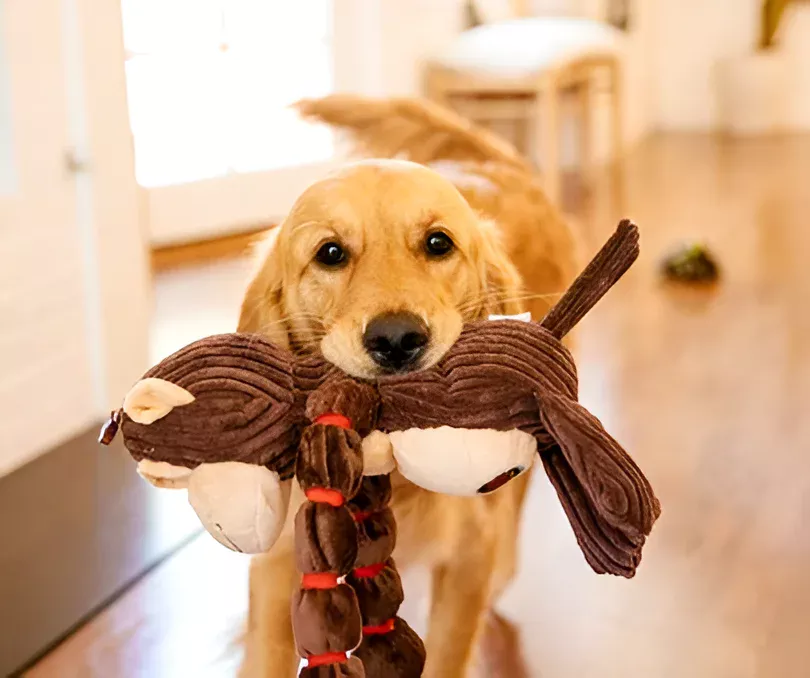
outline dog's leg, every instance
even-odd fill
[[[520,521],[523,503],[531,474],[530,472],[513,481],[509,494],[503,493],[503,503],[497,507],[501,517],[497,538],[498,544],[494,569],[491,603],[495,604],[515,576],[517,565]],[[484,673],[488,678],[528,678],[529,673],[521,647],[520,633],[513,623],[501,615],[494,609],[490,609],[487,616],[487,625],[482,635],[481,656]]]
[[[432,597],[428,630],[426,641],[427,659],[425,678],[466,678],[473,659],[477,642],[486,623],[486,615],[491,598],[492,580],[496,558],[497,540],[491,518],[486,520],[486,511],[481,498],[465,499],[456,498],[449,500],[457,504],[449,511],[459,519],[453,537],[454,547],[450,556],[434,567],[432,574]]]
[[[283,538],[268,554],[254,557],[250,570],[248,627],[246,639],[245,656],[239,678],[292,678],[297,675],[299,660],[295,646],[291,621],[291,597],[299,578],[296,571],[291,538]]]
[[[495,633],[484,646],[484,663],[492,677],[521,678],[526,675],[517,632],[505,619],[493,616],[492,606],[514,576],[516,568],[519,526],[522,507],[531,473],[526,473],[492,496],[473,498],[445,498],[434,513],[451,519],[446,534],[449,547],[446,555],[433,571],[431,610],[426,644],[427,654],[426,678],[467,678],[483,635]]]
[[[522,650],[519,631],[514,624],[494,610],[490,610],[487,621],[487,625],[482,637],[481,652],[483,676],[487,678],[529,678],[530,674]]]

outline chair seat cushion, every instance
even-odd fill
[[[483,25],[464,32],[442,52],[432,60],[440,66],[462,72],[486,74],[505,77],[523,77],[539,73],[549,68],[563,64],[567,61],[592,54],[619,53],[624,37],[623,33],[610,25],[587,19],[556,17],[534,17]]]

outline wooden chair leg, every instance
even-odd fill
[[[579,85],[575,93],[576,103],[578,111],[579,150],[580,162],[580,171],[582,183],[585,187],[590,187],[594,177],[595,161],[593,139],[593,107],[592,84],[589,79]]]
[[[540,153],[538,154],[547,194],[550,200],[559,205],[561,200],[561,174],[559,153],[560,139],[560,107],[559,94],[555,81],[549,81],[539,91],[537,111],[540,119],[536,123],[539,127]]]
[[[514,126],[514,145],[522,155],[529,157],[531,153],[528,144],[528,140],[529,136],[527,128],[527,120],[525,116],[518,116],[512,121]]]
[[[611,82],[611,111],[612,133],[612,149],[614,162],[619,162],[623,156],[624,150],[624,123],[623,119],[624,101],[623,83],[622,70],[617,60],[610,68]]]
[[[446,76],[438,69],[428,66],[425,70],[423,80],[423,87],[426,98],[436,103],[449,108],[450,106],[450,97],[445,82]]]

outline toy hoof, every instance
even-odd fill
[[[164,462],[157,462],[146,459],[144,459],[137,463],[137,471],[139,475],[153,485],[160,488],[179,489],[185,489],[188,485],[188,480],[192,472],[189,468],[177,466]]]
[[[394,458],[393,449],[391,442],[386,434],[380,431],[373,431],[362,440],[363,463],[364,463],[363,474],[367,476],[384,475],[390,474],[396,467],[396,463]]]
[[[419,486],[432,491],[459,496],[471,496],[496,490],[531,467],[537,455],[537,444],[533,436],[518,430],[500,431],[489,429],[473,430],[445,426],[431,429],[410,429],[389,434],[398,468],[404,477]]]
[[[220,543],[235,551],[252,554],[264,553],[274,545],[285,523],[290,498],[291,480],[281,481],[278,475],[265,467],[238,462],[222,462],[209,464],[202,464],[194,469],[188,478],[188,494],[189,502],[207,531]]]

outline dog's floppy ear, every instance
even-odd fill
[[[268,235],[257,247],[256,254],[259,266],[250,283],[243,299],[238,325],[238,332],[260,333],[281,347],[289,348],[288,324],[284,321],[286,315],[283,302],[284,268],[278,241],[281,225],[272,229]]]
[[[509,257],[501,240],[497,225],[483,217],[480,221],[480,238],[477,249],[478,261],[481,279],[484,285],[481,316],[485,318],[489,315],[513,315],[521,313],[526,308],[519,298],[523,287],[521,276]]]
[[[547,392],[538,392],[537,397],[543,424],[557,445],[542,453],[549,475],[562,501],[586,557],[596,570],[595,560],[606,571],[631,577],[640,558],[641,547],[660,513],[660,505],[649,483],[633,460],[605,430],[599,420],[573,399]]]

